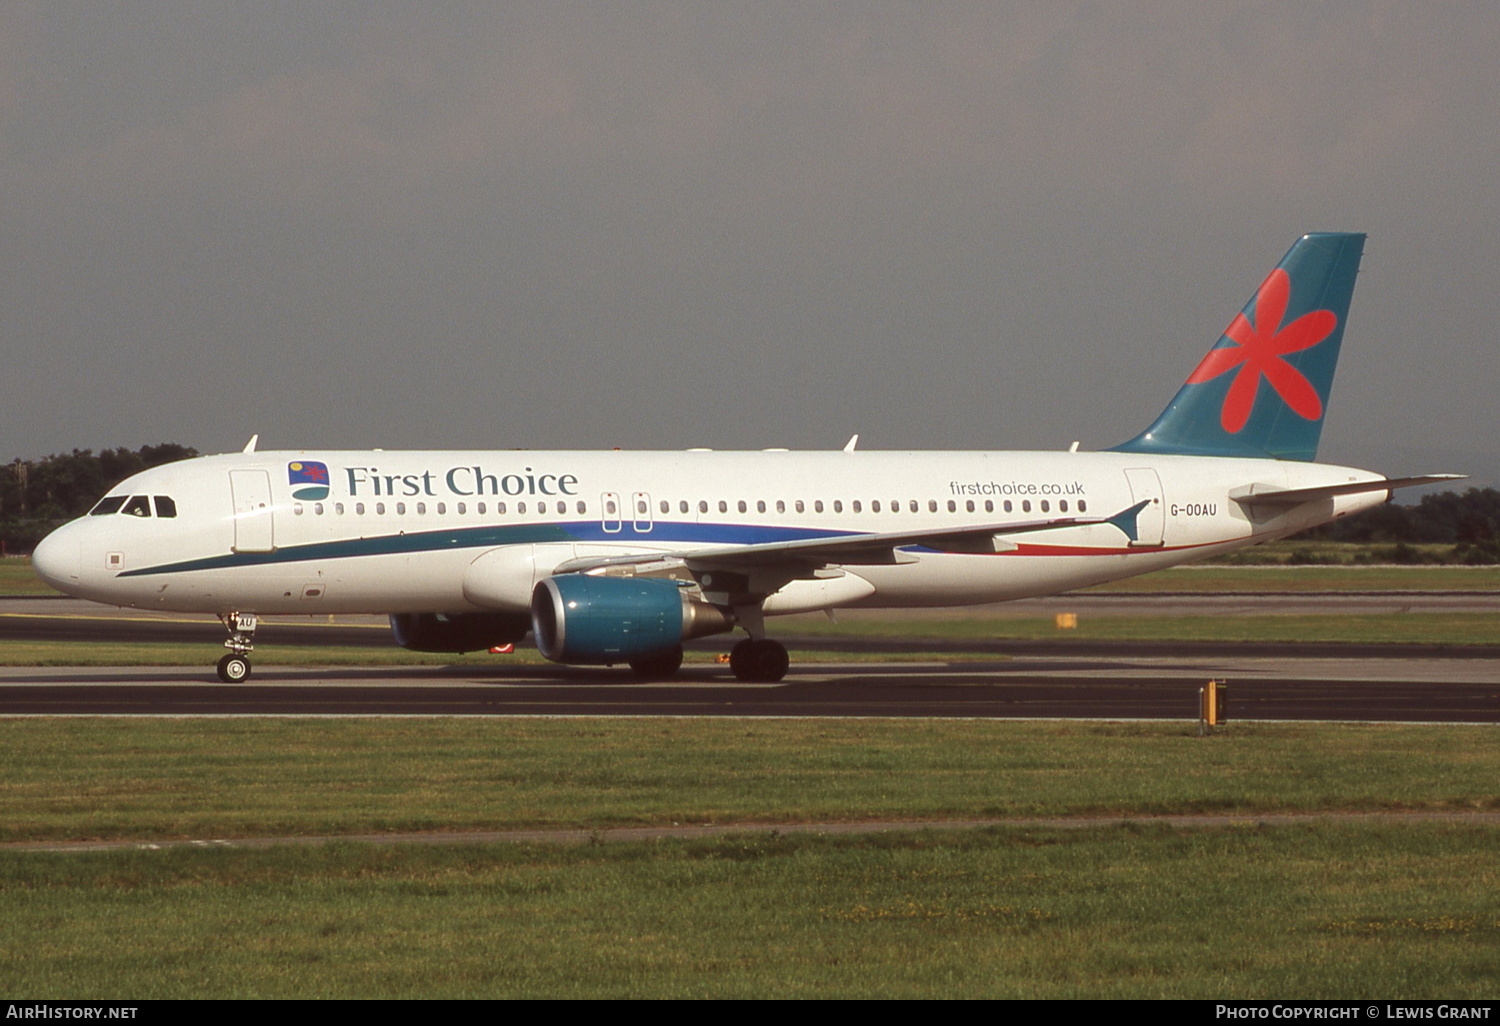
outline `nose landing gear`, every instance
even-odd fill
[[[258,623],[257,615],[232,612],[227,614],[220,614],[219,618],[231,636],[223,644],[231,651],[218,661],[216,668],[219,679],[226,683],[240,683],[248,679],[251,673],[251,665],[248,655],[253,649],[253,636]]]

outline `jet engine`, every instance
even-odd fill
[[[418,614],[391,614],[390,623],[395,640],[402,647],[416,651],[442,653],[459,653],[486,649],[520,641],[530,627],[530,619],[525,613],[476,613],[460,614],[422,613]]]
[[[729,631],[734,625],[726,612],[693,596],[675,580],[659,578],[595,576],[570,574],[545,578],[536,585],[531,601],[532,624],[538,649],[551,661],[570,664],[608,664],[637,661],[647,656],[676,649],[683,640]]]

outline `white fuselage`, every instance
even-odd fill
[[[764,604],[767,615],[841,606],[930,606],[993,602],[1059,592],[1180,564],[1279,537],[1382,503],[1386,490],[1321,499],[1272,510],[1245,507],[1230,494],[1382,480],[1368,471],[1291,461],[1117,453],[1003,452],[762,452],[374,451],[242,453],[199,458],[144,471],[111,490],[111,497],[147,497],[155,504],[84,516],[46,538],[34,556],[38,572],[66,593],[114,605],[221,614],[238,610],[285,614],[525,611],[535,583],[568,559],[857,534],[957,528],[1072,516],[1107,517],[1144,500],[1135,541],[1107,522],[997,538],[996,551],[975,554],[906,547],[893,562],[836,566],[785,586]],[[289,465],[326,467],[326,495],[294,498],[319,492],[289,480]]]

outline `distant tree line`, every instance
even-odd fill
[[[82,450],[36,459],[16,459],[0,466],[0,552],[11,555],[29,553],[38,541],[57,525],[86,513],[115,484],[144,469],[198,455],[196,450],[172,442],[131,450],[124,448],[100,451]]]
[[[1301,533],[1294,539],[1358,543],[1382,547],[1382,562],[1452,562],[1474,564],[1500,563],[1500,492],[1493,488],[1470,488],[1462,492],[1446,491],[1424,496],[1414,505],[1386,504],[1366,512]],[[1451,552],[1446,555],[1412,549],[1414,545],[1452,545]]]
[[[63,522],[84,514],[119,481],[145,469],[198,455],[196,450],[172,442],[138,449],[84,450],[32,460],[17,459],[0,466],[0,550],[11,555],[28,553],[44,535]],[[1414,505],[1389,504],[1297,535],[1296,540],[1358,543],[1379,547],[1380,561],[1500,563],[1500,492],[1493,488],[1471,488],[1462,492],[1448,491],[1427,495]],[[1412,548],[1418,545],[1444,545],[1452,547],[1446,554]]]

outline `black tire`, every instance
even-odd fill
[[[636,677],[645,680],[667,679],[675,676],[682,664],[684,656],[682,645],[677,645],[672,648],[630,660],[629,665]]]
[[[226,683],[242,683],[250,677],[251,671],[251,665],[248,657],[231,653],[222,657],[217,664],[217,674],[220,680]]]
[[[755,642],[751,639],[746,638],[739,641],[733,647],[730,654],[730,666],[735,678],[745,683],[753,680],[753,653]]]
[[[773,640],[765,639],[760,642],[761,650],[759,665],[760,672],[759,683],[775,683],[781,681],[789,671],[789,654],[783,645]]]
[[[744,639],[733,647],[730,658],[731,669],[738,680],[748,683],[776,683],[783,679],[789,668],[789,657],[785,648],[778,642],[768,639]]]

